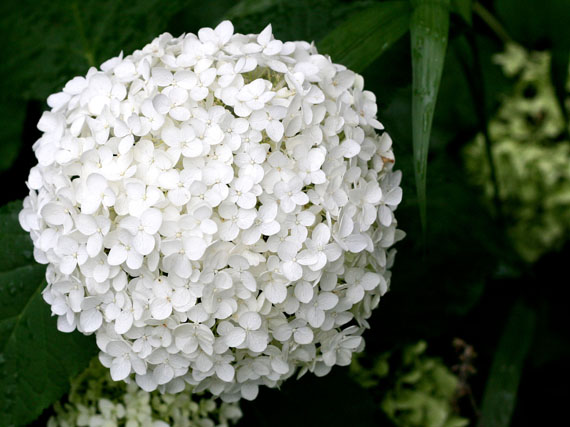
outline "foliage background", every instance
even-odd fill
[[[528,49],[552,53],[551,76],[563,112],[570,46],[570,2],[563,0],[488,0],[479,2],[452,1],[448,44],[431,136],[427,190],[427,231],[424,242],[415,188],[412,134],[412,62],[410,33],[401,36],[393,18],[377,29],[388,28],[387,48],[372,36],[349,48],[358,50],[350,60],[361,63],[366,87],[378,96],[378,117],[393,138],[398,168],[404,170],[404,200],[396,215],[408,238],[399,244],[391,289],[372,318],[363,363],[387,351],[396,351],[420,339],[429,342],[427,353],[441,357],[449,367],[459,360],[450,342],[457,336],[473,346],[478,355],[469,384],[475,408],[467,397],[458,401],[460,412],[475,424],[481,415],[485,426],[509,425],[509,404],[513,404],[512,425],[556,425],[568,399],[570,342],[567,271],[570,248],[566,234],[557,243],[557,248],[531,263],[521,260],[506,233],[512,219],[485,204],[480,190],[470,184],[463,162],[463,147],[486,129],[503,98],[513,92],[514,86],[492,59],[504,50],[507,37]],[[166,30],[176,36],[230,18],[239,32],[258,32],[268,23],[272,23],[275,36],[283,40],[313,40],[337,53],[343,40],[329,34],[353,16],[356,27],[370,25],[370,10],[382,2],[371,0],[137,0],[22,0],[1,2],[0,9],[0,154],[0,205],[25,197],[27,172],[36,163],[31,147],[40,134],[35,126],[50,94],[60,89],[67,80],[123,50],[126,55]],[[65,336],[57,332],[47,305],[41,302],[42,268],[34,265],[27,236],[17,227],[16,218],[19,202],[0,208],[0,425],[45,424],[51,404],[66,392],[70,378],[78,374],[96,352],[92,341],[76,334]],[[256,401],[244,404],[242,426],[320,425],[358,426],[391,425],[378,404],[384,390],[362,389],[347,369],[337,368],[326,378],[308,377],[286,383],[281,390],[263,390]]]

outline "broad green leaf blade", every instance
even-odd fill
[[[482,410],[479,422],[479,427],[508,427],[515,406],[517,393],[524,362],[532,342],[536,319],[535,312],[519,301],[512,309],[497,348],[483,396]]]
[[[361,72],[409,30],[410,9],[409,3],[400,1],[389,1],[376,4],[352,15],[343,23],[328,34],[318,45],[320,52],[329,54],[334,62],[340,63],[357,72]]]
[[[412,2],[413,8],[410,25],[411,37],[413,79],[412,84],[412,130],[416,184],[422,227],[425,233],[427,222],[426,197],[427,163],[430,137],[433,118],[446,52],[449,24],[449,0],[417,0]]]
[[[472,0],[451,0],[450,9],[451,12],[456,13],[462,17],[467,23],[472,24]]]
[[[84,336],[79,333],[66,334],[58,331],[55,317],[51,317],[49,305],[42,300],[41,291],[45,285],[45,267],[34,262],[31,239],[20,227],[18,221],[18,213],[21,208],[21,202],[14,202],[0,208],[0,426],[25,425],[34,420],[46,408],[61,397],[69,389],[69,380],[87,366],[90,360],[97,352],[94,338]]]

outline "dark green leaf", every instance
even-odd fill
[[[429,180],[428,214],[433,218],[427,231],[426,243],[429,249],[425,255],[420,243],[421,227],[417,212],[417,201],[413,195],[413,177],[411,156],[405,155],[398,150],[395,163],[403,170],[403,191],[407,196],[397,210],[398,224],[407,234],[406,239],[398,243],[390,290],[380,303],[380,308],[371,318],[371,328],[367,340],[368,351],[378,345],[383,350],[388,350],[395,344],[407,339],[441,337],[458,329],[454,321],[468,314],[479,301],[483,294],[486,281],[494,272],[497,264],[507,252],[501,232],[478,201],[476,192],[468,186],[457,161],[439,152],[429,165],[434,176]],[[397,328],[385,329],[383,324],[398,324]],[[382,330],[382,339],[377,339],[374,331]],[[388,127],[393,121],[385,119],[384,124]],[[394,144],[404,142],[394,139]]]
[[[0,71],[0,84],[11,91],[27,98],[45,100],[48,95],[61,88],[66,81],[76,75],[85,75],[90,65],[97,65],[122,51],[127,54],[149,42],[167,28],[168,21],[184,7],[202,7],[198,1],[171,0],[166,2],[159,0],[145,0],[133,2],[126,0],[75,1],[59,0],[23,0],[16,2],[0,2],[0,27],[3,32],[3,42],[0,48],[4,59]]]
[[[512,80],[507,77],[502,71],[501,67],[497,65],[494,59],[495,55],[504,51],[504,44],[498,40],[482,36],[475,35],[475,44],[480,60],[484,92],[482,96],[485,100],[485,108],[486,116],[489,117],[494,114],[506,95],[512,92]]]
[[[446,55],[444,68],[438,95],[439,100],[436,112],[434,116],[430,146],[430,150],[439,149],[439,143],[443,140],[445,148],[450,142],[457,141],[464,142],[480,131],[480,123],[478,115],[479,103],[483,98],[483,94],[478,94],[478,98],[474,98],[471,87],[474,83],[473,79],[475,69],[469,46],[463,37],[457,37],[449,40],[448,51]]]
[[[376,4],[352,15],[343,23],[328,34],[319,44],[319,50],[330,55],[333,61],[340,63],[357,72],[361,72],[409,30],[410,11],[408,2],[390,1]]]
[[[230,20],[238,18],[242,18],[249,15],[266,12],[270,9],[278,6],[282,4],[283,0],[243,0],[237,2],[231,9],[227,11],[225,17]]]
[[[447,82],[442,80],[440,102],[434,119],[430,157],[430,178],[427,184],[429,196],[427,205],[430,222],[426,237],[428,252],[424,252],[420,241],[421,229],[414,183],[412,143],[409,122],[412,98],[410,87],[400,89],[390,96],[391,101],[379,108],[379,117],[393,140],[397,169],[403,170],[402,187],[405,196],[397,210],[398,226],[407,233],[407,237],[397,244],[397,254],[393,269],[390,290],[381,300],[379,308],[370,319],[371,329],[365,335],[367,352],[392,350],[394,345],[419,338],[447,337],[453,334],[461,334],[463,324],[457,321],[472,311],[482,296],[488,279],[493,276],[499,263],[513,264],[514,260],[501,228],[493,221],[485,207],[481,205],[477,192],[468,185],[460,159],[449,154],[457,147],[450,143],[450,120],[442,116],[453,108],[453,100],[460,102],[469,96],[462,71],[450,48],[443,79],[450,78]],[[455,112],[455,132],[462,128],[474,126],[475,114],[466,110],[467,117],[460,111]],[[399,46],[395,46],[364,74],[365,82],[369,78]],[[378,100],[382,100],[381,83],[390,82],[390,75],[377,83]],[[387,323],[397,325],[393,328],[386,328]],[[443,93],[449,93],[449,98],[443,99]],[[378,330],[382,331],[381,340],[377,335]],[[450,75],[454,72],[458,75],[454,78]]]
[[[418,0],[412,2],[413,8],[410,26],[411,36],[413,80],[412,87],[412,125],[414,156],[414,166],[420,214],[424,231],[427,223],[426,198],[427,164],[431,128],[445,57],[449,25],[449,0]]]
[[[511,417],[515,406],[517,393],[524,362],[532,341],[536,320],[535,312],[521,302],[517,302],[511,311],[496,351],[483,397],[481,417],[479,421],[479,427],[506,427],[510,425]]]
[[[237,4],[227,12],[226,16],[231,18],[237,30],[243,33],[253,33],[261,31],[265,26],[271,23],[275,37],[284,40],[297,40],[318,41],[327,36],[330,31],[345,21],[347,16],[356,11],[361,10],[376,3],[372,0],[359,0],[348,2],[341,0],[272,0],[254,1],[246,0]]]
[[[510,36],[517,42],[530,49],[549,49],[555,47],[561,47],[570,48],[570,26],[568,22],[570,15],[570,2],[566,0],[549,0],[545,1],[529,0],[496,0],[494,5],[497,13],[497,17],[504,25]]]
[[[26,103],[20,100],[0,98],[0,117],[2,118],[0,124],[0,171],[9,169],[18,154],[21,143],[21,136],[22,128],[25,116],[25,111]]]
[[[472,24],[472,0],[451,0],[450,8],[451,12],[453,12],[460,15],[467,23]]]
[[[55,318],[50,315],[50,309],[41,296],[41,291],[45,285],[45,267],[36,263],[33,259],[32,245],[29,236],[18,225],[18,213],[21,208],[21,202],[14,202],[0,208],[0,426],[24,425],[35,419],[44,409],[57,400],[68,390],[70,379],[86,367],[90,359],[97,353],[93,337],[86,337],[78,333],[66,334],[58,331]]]

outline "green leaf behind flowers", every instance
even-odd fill
[[[349,15],[377,3],[372,0],[357,0],[349,2],[340,0],[243,0],[227,11],[226,18],[231,19],[235,26],[237,31],[244,33],[256,33],[261,31],[267,24],[271,24],[275,37],[284,40],[294,40],[319,41],[326,37],[333,30],[344,23]],[[316,43],[320,50],[320,43]]]
[[[410,24],[413,74],[412,91],[412,124],[414,155],[414,165],[416,184],[422,227],[425,233],[427,223],[426,192],[428,151],[433,117],[446,53],[449,23],[449,0],[417,0],[412,2],[413,10]]]
[[[7,97],[0,97],[0,115],[1,119],[0,124],[0,172],[9,169],[18,154],[20,148],[22,128],[24,122],[26,105],[25,102]]]
[[[462,17],[468,24],[472,24],[472,0],[451,0],[450,7],[451,12],[456,13]]]
[[[494,357],[483,398],[481,417],[478,426],[483,427],[506,427],[510,425],[511,417],[515,406],[517,393],[524,362],[532,342],[536,320],[535,312],[519,301],[514,306],[511,311]]]
[[[56,318],[51,316],[49,306],[42,300],[41,291],[45,284],[45,267],[36,263],[33,258],[32,244],[28,235],[18,224],[18,213],[21,208],[21,202],[13,202],[0,209],[0,302],[0,385],[0,426],[24,425],[35,419],[44,409],[57,400],[68,390],[70,379],[86,367],[90,360],[96,353],[94,338],[84,336],[77,332],[67,334],[57,331]]]
[[[197,1],[170,0],[166,2],[159,0],[146,0],[134,2],[123,0],[79,1],[55,0],[23,0],[16,2],[1,2],[0,7],[0,26],[3,30],[4,39],[1,48],[4,60],[0,72],[2,86],[24,98],[44,100],[52,93],[61,89],[66,81],[76,75],[85,75],[89,66],[97,66],[105,60],[117,55],[122,51],[127,54],[149,42],[166,29],[170,19],[184,7],[196,6]]]
[[[361,72],[386,50],[406,33],[409,29],[410,9],[408,2],[390,1],[376,4],[350,16],[346,21],[332,31],[319,43],[319,47],[324,53],[328,53],[334,61],[340,63],[357,72]]]

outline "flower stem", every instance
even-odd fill
[[[94,67],[96,65],[94,56],[93,52],[90,48],[87,39],[85,31],[77,2],[75,2],[71,5],[75,21],[78,28],[80,38],[84,49],[83,54],[87,62],[90,67]]]
[[[487,9],[479,2],[474,2],[472,8],[473,12],[479,16],[487,25],[500,40],[504,43],[512,42],[513,40],[506,30],[497,18]]]
[[[485,153],[488,163],[493,190],[493,205],[498,222],[503,224],[503,211],[500,196],[500,189],[492,148],[492,141],[488,129],[488,124],[489,120],[486,107],[486,102],[484,88],[484,81],[479,54],[475,39],[472,33],[465,34],[465,40],[467,44],[466,48],[471,51],[472,62],[471,64],[458,52],[458,56],[468,78],[469,86],[474,102],[475,109],[478,121],[483,135],[485,147]],[[467,49],[461,49],[461,51],[467,51]]]

